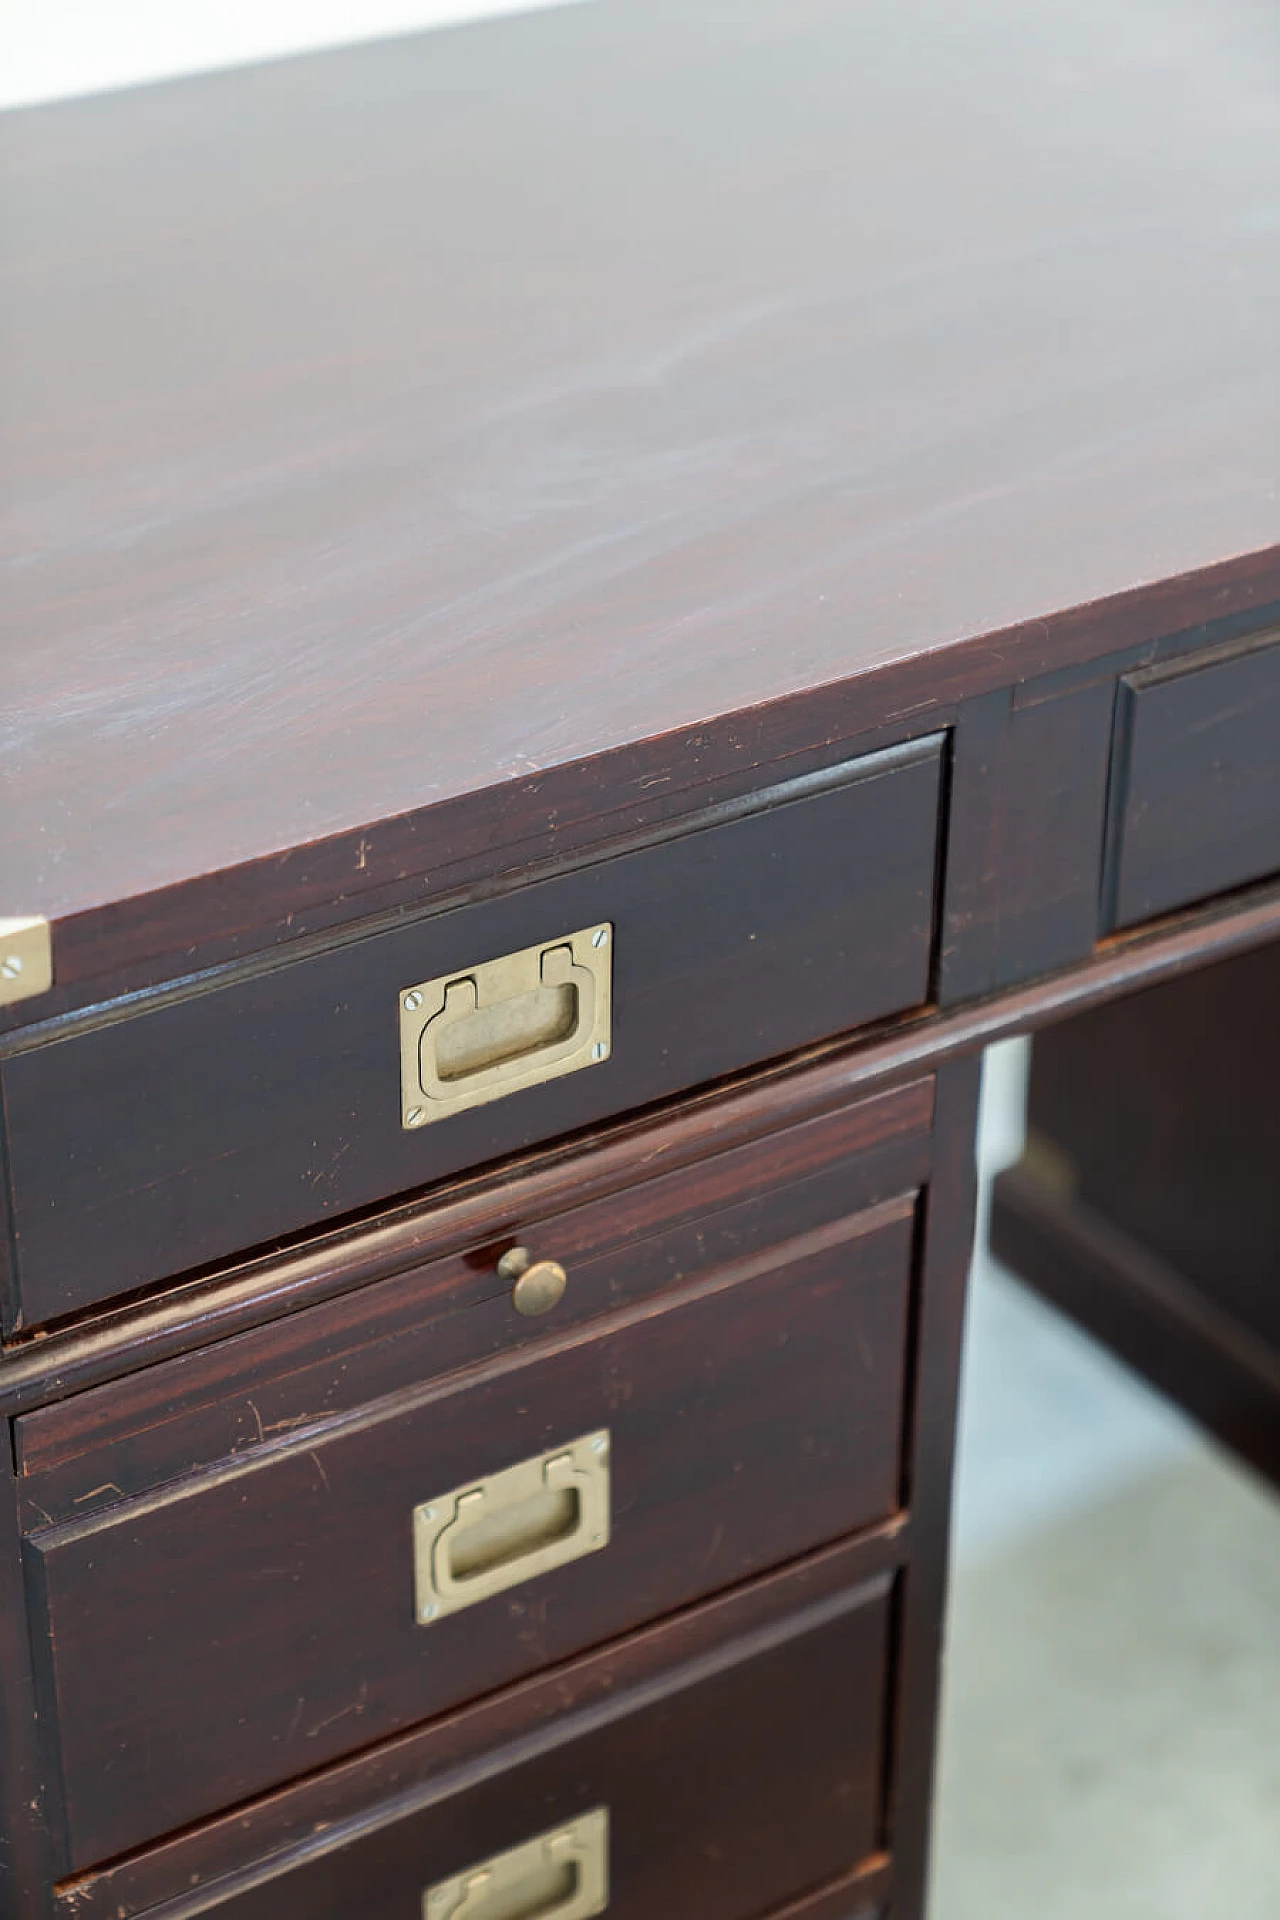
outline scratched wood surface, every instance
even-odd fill
[[[733,1146],[724,1136],[733,1123],[728,1102],[712,1102],[697,1121],[644,1129],[600,1192],[600,1149],[580,1151],[551,1183],[504,1177],[460,1204],[428,1204],[260,1262],[259,1287],[290,1299],[294,1312],[221,1340],[192,1302],[188,1328],[191,1350],[166,1363],[144,1354],[138,1341],[119,1354],[120,1377],[83,1392],[56,1361],[46,1372],[52,1402],[20,1417],[13,1427],[14,1454],[27,1527],[89,1517],[112,1499],[140,1495],[199,1468],[234,1462],[264,1442],[496,1358],[515,1354],[700,1276],[922,1187],[928,1174],[934,1084],[922,1079],[834,1111],[820,1111],[823,1074],[802,1075],[813,1108]],[[498,1261],[516,1243],[562,1263],[569,1276],[565,1295],[550,1314],[534,1319],[517,1313]],[[313,1283],[327,1280],[341,1290],[301,1311]]]
[[[68,1869],[85,1869],[891,1515],[898,1508],[914,1224],[912,1195],[831,1224],[675,1292],[440,1387],[416,1386],[350,1416],[271,1435],[228,1470],[176,1478],[153,1494],[32,1534],[33,1610],[49,1736],[60,1757]],[[600,1430],[609,1432],[612,1532],[603,1548],[424,1626],[413,1610],[412,1512],[420,1504]]]
[[[777,1623],[753,1658],[729,1639],[709,1671],[670,1669],[635,1700],[634,1710],[536,1757],[504,1766],[499,1753],[481,1781],[459,1783],[411,1818],[351,1837],[348,1845],[213,1905],[212,1913],[235,1920],[420,1920],[425,1887],[602,1804],[610,1810],[610,1919],[730,1920],[777,1911],[777,1904],[874,1863],[881,1795],[880,1738],[893,1617],[885,1578],[879,1582]],[[845,1888],[844,1916],[863,1906],[865,1887]]]
[[[35,1046],[0,1066],[10,1202],[12,1292],[3,1326],[33,1326],[502,1157],[922,1002],[928,994],[939,817],[939,756],[936,746],[858,777],[567,875],[281,968]],[[603,922],[610,922],[614,1018],[607,1061],[416,1129],[403,1127],[396,1011],[403,988]]]
[[[4,116],[1,121],[0,424],[4,694],[3,911],[50,915],[62,981],[180,970],[185,957],[258,948],[303,925],[430,897],[510,847],[555,852],[719,782],[751,784],[755,763],[910,718],[916,731],[957,696],[1279,591],[1275,342],[1280,275],[1273,224],[1280,16],[1247,0],[1062,1],[975,0],[960,10],[940,0],[604,0],[599,3]],[[1169,601],[1169,578],[1217,567]]]
[[[888,1863],[876,1850],[884,1795],[880,1743],[894,1607],[885,1585],[902,1555],[902,1531],[884,1528],[718,1597],[448,1717],[317,1772],[285,1790],[68,1884],[46,1911],[60,1920],[164,1920],[209,1911],[243,1920],[262,1915],[417,1920],[423,1885],[603,1801],[619,1823],[613,1860],[617,1910],[632,1915],[676,1912],[734,1920],[767,1904],[770,1920],[864,1920],[864,1903],[884,1889]],[[779,1910],[773,1902],[832,1874],[825,1891]]]

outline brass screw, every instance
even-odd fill
[[[595,930],[592,936],[592,944],[593,948],[598,949],[602,948],[608,941],[608,929],[603,927]]]
[[[405,1126],[414,1127],[421,1125],[425,1119],[425,1110],[421,1107],[414,1107],[405,1112]]]
[[[411,990],[403,996],[403,1005],[406,1010],[412,1012],[420,1009],[423,1003],[423,994],[417,990]]]
[[[22,972],[23,964],[21,956],[17,954],[11,953],[5,955],[0,963],[0,976],[8,980],[16,979]]]

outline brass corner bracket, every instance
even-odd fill
[[[53,984],[51,928],[48,921],[39,915],[16,918],[0,919],[0,1006],[12,1004],[48,991]]]

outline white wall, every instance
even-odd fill
[[[497,14],[533,10],[536,6],[573,4],[576,0],[0,0],[0,109],[89,93],[206,69],[236,65],[315,48],[380,37]]]

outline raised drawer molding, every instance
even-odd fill
[[[923,1920],[983,1048],[1280,940],[1280,589],[1275,128],[1256,100],[1280,13],[1205,0],[1126,1],[1122,31],[1100,0],[610,0],[549,8],[0,115],[0,765],[0,1920]],[[1242,1222],[1249,1253],[1212,1391],[1245,1378],[1254,1460],[1276,1395],[1239,1329],[1265,1336],[1275,1102],[1233,1091],[1256,1153],[1203,1102],[1218,1199],[1152,1174],[1144,1219]],[[1028,1162],[1004,1179],[1061,1286],[1071,1247],[1092,1246],[1095,1293],[1153,1267],[1107,1253],[1082,1196],[1034,1188]],[[1180,1322],[1178,1377],[1202,1377],[1206,1327],[1223,1327],[1222,1232],[1203,1262],[1218,1304]],[[1159,1100],[1157,1129],[1086,1124],[1158,1170],[1191,1102]],[[1173,1013],[1150,1024],[1175,1066],[1190,1050]],[[1031,1082],[1049,1140],[1058,1106],[1043,1072]],[[1246,996],[1224,987],[1212,1024],[1241,1022]],[[1070,1180],[1072,1132],[1041,1160]]]
[[[25,1326],[41,1323],[436,1180],[920,1003],[928,995],[941,796],[941,744],[936,736],[759,795],[672,838],[507,894],[239,979],[206,983],[145,1010],[109,1008],[87,1026],[15,1054],[0,1069],[8,1131],[16,1315]],[[465,980],[481,965],[595,925],[612,928],[612,1042],[603,1062],[459,1111],[416,1130],[403,1125],[400,1013],[404,991],[454,972]]]
[[[1210,653],[1125,675],[1118,691],[1113,752],[1110,860],[1104,883],[1104,927],[1119,930],[1280,872],[1280,632],[1273,631]]]
[[[67,1869],[85,1869],[747,1578],[893,1517],[900,1508],[918,1186],[925,1174],[932,1087],[919,1083],[839,1113],[697,1171],[653,1182],[645,1220],[621,1240],[610,1207],[523,1225],[522,1236],[564,1254],[569,1314],[532,1322],[515,1309],[497,1257],[476,1248],[459,1265],[488,1263],[489,1287],[465,1310],[449,1266],[374,1290],[363,1306],[363,1353],[299,1369],[296,1341],[323,1355],[336,1308],[315,1307],[291,1328],[292,1354],[264,1331],[20,1419],[16,1431],[52,1751],[65,1789]],[[766,1163],[774,1173],[767,1195],[751,1190]],[[397,1330],[376,1349],[380,1310]],[[851,1157],[859,1131],[875,1144]]]
[[[869,1549],[837,1549],[702,1606],[530,1684],[521,1700],[508,1695],[382,1747],[244,1811],[74,1883],[57,1903],[58,1920],[125,1920],[209,1913],[228,1920],[421,1920],[431,1887],[465,1878],[478,1866],[604,1815],[609,1919],[757,1920],[793,1912],[821,1920],[858,1915],[884,1881],[884,1731],[891,1704],[894,1589],[889,1574],[875,1571],[875,1542]],[[525,1888],[553,1920],[575,1885],[542,1876]]]

